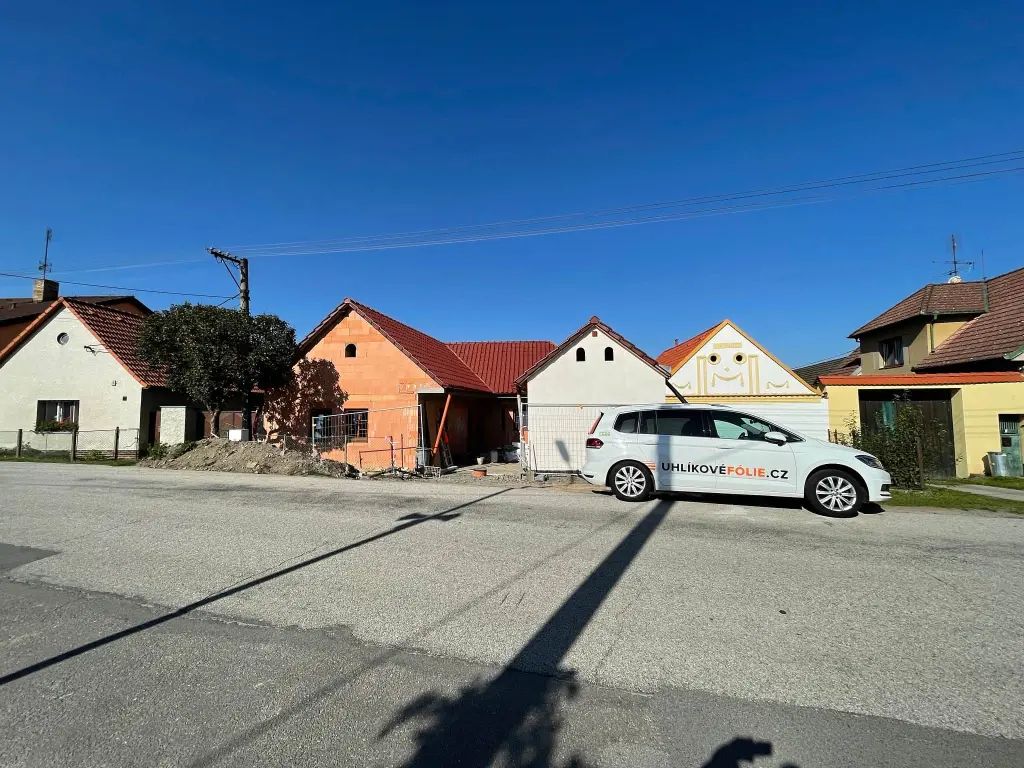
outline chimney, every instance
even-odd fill
[[[34,302],[55,301],[59,295],[59,283],[45,278],[39,278],[34,281],[33,294],[32,298]]]

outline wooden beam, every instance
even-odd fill
[[[437,434],[433,448],[432,455],[436,456],[439,450],[440,445],[444,432],[446,424],[446,420],[452,398],[452,394],[449,392],[446,397],[440,422],[438,427]]]

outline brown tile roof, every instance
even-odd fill
[[[825,375],[849,373],[860,364],[860,352],[859,348],[844,356],[817,362],[798,368],[793,369],[794,373],[806,382],[812,384],[820,377]]]
[[[555,348],[554,342],[546,341],[484,341],[480,342],[452,342],[447,344],[466,365],[477,374],[492,391],[498,394],[514,394],[516,390],[515,382],[518,377]]]
[[[609,337],[615,340],[643,362],[663,376],[667,378],[667,371],[653,358],[648,355],[623,336],[602,321],[596,316],[592,316],[588,322],[528,369],[518,376],[516,380],[517,387],[522,387],[530,378],[550,361],[558,357],[568,348],[593,329],[599,329]]]
[[[984,284],[987,289],[988,311],[965,324],[916,365],[915,369],[932,369],[1006,358],[1024,349],[1024,267],[987,280]]]
[[[850,338],[858,338],[866,333],[908,320],[918,316],[979,314],[986,311],[984,282],[974,282],[929,284],[918,290],[850,334]]]
[[[325,333],[350,311],[356,312],[425,372],[441,387],[497,394],[509,394],[515,390],[508,385],[521,371],[554,345],[544,341],[510,342],[461,342],[447,344],[353,299],[346,298],[299,343],[299,354],[306,354]]]
[[[39,316],[49,308],[55,301],[36,302],[30,297],[18,297],[14,298],[0,298],[0,324],[12,321],[21,321]],[[140,307],[148,312],[148,308],[133,295],[113,295],[111,296],[73,296],[64,298],[71,298],[79,302],[84,302],[92,304],[108,304],[117,302],[130,301],[137,303]]]
[[[137,353],[137,342],[144,317],[97,304],[63,297],[56,300],[0,352],[0,363],[7,359],[26,341],[47,323],[49,319],[61,309],[65,308],[77,317],[96,337],[111,356],[116,360],[142,385],[148,387],[165,386],[166,374],[145,364]]]
[[[679,343],[661,353],[656,360],[674,372],[678,365],[686,360],[727,321],[723,321],[689,339]]]
[[[948,386],[989,383],[1024,383],[1024,374],[1013,372],[975,372],[973,373],[936,373],[877,375],[827,375],[820,378],[821,383],[827,386],[852,386],[865,387],[874,386],[897,387],[920,386]]]

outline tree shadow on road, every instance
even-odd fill
[[[719,747],[701,768],[743,768],[747,765],[753,765],[759,757],[773,755],[773,742],[758,740],[745,736],[735,738]],[[780,768],[800,768],[792,763],[785,763]]]
[[[545,768],[556,764],[557,736],[564,726],[563,704],[575,697],[578,688],[573,671],[561,668],[562,661],[666,516],[673,502],[660,499],[537,631],[493,680],[475,681],[451,698],[437,691],[421,695],[399,710],[378,734],[381,740],[404,723],[419,723],[414,754],[403,765],[407,768],[422,768],[455,763],[470,766],[504,765],[510,768]],[[559,764],[573,768],[585,765],[581,756],[572,754]]]

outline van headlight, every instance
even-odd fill
[[[856,459],[868,466],[875,469],[883,470],[884,468],[881,462],[876,457],[866,454],[856,455]]]

